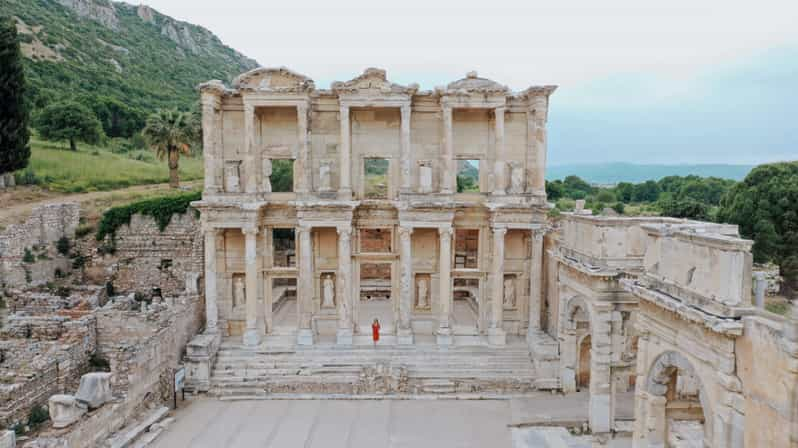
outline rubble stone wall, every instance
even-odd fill
[[[132,292],[137,291],[148,293],[155,287],[160,288],[164,296],[175,296],[185,292],[187,273],[203,273],[203,240],[200,229],[200,224],[194,213],[190,211],[181,215],[174,215],[170,223],[163,231],[159,230],[157,223],[150,217],[142,215],[133,215],[130,225],[121,227],[116,233],[116,248],[115,257],[118,261],[114,284],[115,289],[119,292]]]
[[[74,392],[78,387],[81,375],[88,370],[89,360],[96,348],[96,318],[90,315],[76,320],[69,320],[61,317],[18,319],[12,319],[9,326],[12,330],[4,329],[0,346],[4,359],[0,366],[2,381],[0,385],[0,424],[10,426],[18,422],[25,421],[32,408],[38,405],[46,406],[50,395]],[[15,337],[19,332],[19,327],[32,329],[29,339],[25,332],[21,338]]]

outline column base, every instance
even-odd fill
[[[345,190],[339,190],[337,194],[339,200],[343,200],[348,201],[352,199],[352,191],[351,189],[347,189]]]
[[[412,345],[414,342],[414,336],[411,328],[404,329],[400,328],[397,331],[397,345]]]
[[[496,346],[502,346],[506,345],[506,332],[501,328],[490,328],[488,331],[488,344]]]
[[[306,346],[310,346],[314,344],[315,337],[312,329],[300,329],[297,334],[297,345]]]
[[[353,345],[353,331],[350,329],[337,329],[336,342],[339,345]]]
[[[247,329],[243,336],[243,344],[246,346],[251,347],[259,345],[261,342],[261,336],[257,329]]]
[[[451,346],[453,343],[453,339],[452,332],[450,328],[439,328],[436,334],[436,341],[438,345],[443,346]]]

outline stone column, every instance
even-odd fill
[[[440,191],[445,194],[453,194],[456,190],[456,167],[454,167],[454,153],[453,130],[453,109],[449,106],[443,106],[442,112],[443,122],[441,161],[441,168],[440,172],[441,186]]]
[[[352,231],[351,227],[338,227],[338,271],[336,276],[337,284],[337,302],[338,320],[337,343],[343,345],[352,345],[353,341],[353,328],[352,279],[351,237]]]
[[[413,229],[410,227],[399,227],[400,243],[400,267],[401,271],[400,284],[399,317],[399,323],[397,327],[397,342],[400,344],[413,344],[413,335],[411,323],[411,318],[413,306],[413,294],[414,282],[413,278],[412,241],[412,235]]]
[[[542,230],[532,230],[531,240],[530,261],[531,270],[530,275],[530,285],[529,304],[528,308],[529,312],[529,324],[527,338],[530,343],[534,334],[541,330],[541,315],[543,296],[543,290],[542,286],[543,276],[543,240],[544,234]]]
[[[613,311],[611,305],[598,305],[594,306],[591,322],[590,380],[589,391],[589,423],[591,430],[594,434],[609,433],[612,429],[614,417],[614,411],[612,391],[611,365],[612,351],[612,331]],[[620,322],[621,317],[617,316]]]
[[[258,330],[257,321],[257,305],[259,285],[259,274],[257,254],[257,237],[258,229],[255,227],[246,227],[241,229],[245,237],[245,273],[246,295],[246,328],[243,339],[244,345],[249,346],[255,346],[261,343],[261,336]]]
[[[452,345],[452,330],[450,324],[450,318],[452,302],[451,267],[451,243],[453,231],[451,227],[439,228],[439,288],[439,327],[437,331],[437,343],[440,345]]]
[[[246,180],[244,191],[247,193],[256,193],[258,182],[257,176],[259,163],[256,164],[256,150],[255,127],[255,109],[254,105],[245,103],[244,108],[244,120],[245,148],[244,163],[242,163],[243,170]]]
[[[349,106],[340,105],[340,135],[339,156],[340,160],[339,167],[339,191],[338,193],[339,199],[350,200],[352,196],[351,177],[351,136],[350,113]]]
[[[313,255],[311,237],[311,227],[305,226],[299,227],[299,246],[300,250],[298,284],[299,329],[297,335],[297,345],[313,345],[314,341],[314,334],[312,328],[313,300],[314,286],[313,287],[314,276],[312,260]]]
[[[493,260],[491,274],[493,278],[491,289],[491,314],[490,323],[488,331],[488,340],[491,345],[506,345],[506,335],[503,329],[504,275],[504,253],[505,239],[507,228],[493,228]]]
[[[221,132],[221,127],[218,127],[217,118],[221,104],[219,96],[213,93],[207,92],[203,92],[202,97],[202,119],[204,171],[205,171],[204,184],[204,189],[205,193],[215,193],[219,191],[220,187],[217,183],[216,172],[215,166],[222,160],[221,152],[217,146],[217,133]]]
[[[504,136],[505,132],[504,119],[505,107],[496,107],[495,112],[494,161],[494,176],[493,195],[505,195],[507,186],[507,165],[505,151]]]
[[[218,314],[217,297],[216,274],[217,276],[216,243],[218,230],[214,228],[206,228],[204,234],[204,254],[205,270],[204,274],[205,286],[206,331],[206,333],[218,333]]]
[[[528,114],[528,137],[533,156],[530,160],[534,160],[534,166],[530,167],[532,174],[529,178],[531,183],[528,186],[528,190],[535,194],[540,195],[545,194],[545,171],[547,151],[547,133],[546,129],[547,107],[547,99],[544,97],[537,97],[534,102],[531,110]]]
[[[296,192],[302,194],[307,193],[310,189],[311,182],[309,180],[312,171],[310,168],[310,159],[308,139],[308,105],[300,102],[297,106],[298,124],[297,128],[298,136],[299,151],[298,158],[298,165],[293,173],[300,173],[297,177]]]
[[[401,192],[406,193],[411,192],[412,187],[411,168],[412,164],[411,145],[410,133],[411,119],[411,104],[401,105],[400,111],[401,113],[401,163]]]

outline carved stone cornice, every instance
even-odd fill
[[[340,96],[353,95],[379,96],[386,95],[402,95],[413,96],[418,90],[419,86],[416,84],[405,86],[387,81],[386,70],[374,67],[365,69],[362,75],[345,82],[337,81],[332,84],[332,90],[335,94]]]
[[[436,88],[436,92],[442,96],[446,95],[461,96],[470,96],[475,94],[486,95],[506,95],[510,93],[510,89],[508,87],[490,79],[478,77],[476,70],[466,74],[466,77],[448,84],[445,88],[441,87]]]
[[[315,85],[313,80],[303,75],[293,71],[285,67],[267,68],[260,67],[245,73],[237,77],[233,82],[233,87],[241,91],[277,92],[278,93],[308,93],[315,90]]]

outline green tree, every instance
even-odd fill
[[[589,183],[579,177],[571,174],[564,179],[563,184],[566,196],[567,196],[573,199],[581,199],[594,192],[594,188]]]
[[[709,220],[709,207],[704,203],[690,198],[682,199],[675,199],[669,198],[659,201],[658,204],[662,215],[677,218],[686,218],[700,220]]]
[[[26,85],[15,21],[13,19],[0,17],[0,174],[11,172],[26,167],[30,158],[29,135],[28,125],[29,117],[27,108],[24,99]]]
[[[733,223],[738,225],[743,236],[754,240],[753,252],[754,260],[760,262],[773,261],[780,266],[780,274],[784,279],[782,290],[788,298],[795,299],[798,292],[798,161],[760,165],[752,169],[743,181],[734,185],[721,201],[718,217],[720,221]]]
[[[72,151],[77,151],[77,141],[93,144],[99,143],[104,137],[101,124],[91,110],[79,103],[70,101],[61,103],[52,104],[44,108],[37,116],[34,124],[41,137],[47,140],[60,141],[68,140]]]
[[[561,180],[556,180],[554,181],[545,181],[545,187],[548,200],[556,201],[564,196],[564,188]]]
[[[633,189],[632,200],[635,202],[655,202],[658,198],[661,190],[657,182],[650,180],[639,184],[635,184]]]
[[[161,161],[167,158],[170,175],[170,187],[175,188],[179,187],[179,176],[178,171],[180,154],[190,154],[191,146],[196,143],[198,132],[198,125],[190,113],[173,110],[160,110],[148,117],[142,134]]]
[[[118,100],[106,96],[95,95],[91,96],[84,96],[79,101],[93,111],[96,117],[100,120],[103,130],[108,137],[123,137],[127,138],[131,137],[142,129],[145,124],[146,114],[140,110],[130,107]]]
[[[631,202],[632,200],[634,189],[634,184],[627,182],[619,182],[615,188],[616,192],[617,200],[627,203]]]

